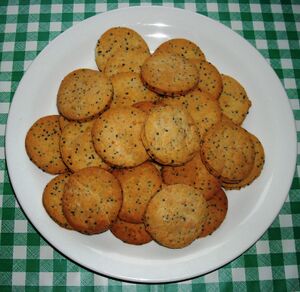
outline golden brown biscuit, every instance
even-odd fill
[[[204,237],[211,234],[221,225],[225,218],[227,213],[228,207],[228,200],[225,192],[221,189],[219,189],[210,200],[207,201],[207,214],[208,214],[206,219],[201,227],[201,232],[199,236],[200,237]]]
[[[219,178],[224,182],[239,182],[248,176],[253,166],[255,155],[254,145],[247,131],[231,122],[227,121],[223,121],[210,128],[204,137],[201,149],[201,158],[210,172],[215,176]]]
[[[95,51],[96,61],[99,70],[104,72],[105,65],[108,59],[113,56],[116,55],[116,51],[120,49],[124,51],[139,47],[145,50],[149,51],[148,47],[146,43],[140,35],[135,31],[129,28],[125,27],[113,27],[102,34],[97,43]]]
[[[159,96],[155,93],[151,91],[146,87],[143,84],[140,78],[140,74],[136,73],[128,72],[123,73],[119,73],[115,75],[110,79],[113,85],[114,91],[113,99],[111,104],[111,108],[118,106],[131,106],[136,103],[141,102],[149,101],[149,102],[158,100]]]
[[[146,162],[136,167],[125,169],[115,169],[112,173],[120,182],[123,193],[123,201],[121,209],[119,213],[119,218],[125,221],[133,223],[142,223],[144,214],[148,203],[151,198],[158,192],[161,186],[162,182],[161,176],[159,172],[153,164],[149,162]]]
[[[172,54],[164,52],[162,52],[153,55],[146,60],[142,67],[141,73],[141,77],[146,86],[155,92],[160,94],[173,96],[178,95],[184,94],[189,91],[195,88],[199,80],[199,74],[197,68],[191,62],[184,58],[179,55]]]
[[[105,170],[97,167],[90,167],[81,170],[71,175],[65,185],[63,197],[63,212],[69,223],[74,229],[82,233],[89,234],[95,234],[103,232],[109,229],[111,225],[116,219],[122,203],[122,192],[118,181],[112,174]]]
[[[107,162],[112,165],[120,167],[131,167],[136,166],[146,161],[149,157],[144,147],[140,137],[143,125],[147,115],[142,111],[133,107],[117,107],[108,110],[100,116],[100,118],[96,120],[92,130],[92,134],[94,146],[98,154]]]
[[[145,244],[151,241],[152,239],[148,232],[145,229],[145,227],[143,223],[138,223],[140,224],[125,222],[118,218],[116,222],[114,222],[110,229],[110,230],[114,236],[126,243],[130,244],[139,245]]]
[[[214,99],[218,99],[222,91],[223,87],[223,83],[221,75],[215,66],[209,62],[205,61],[202,61],[199,66],[198,71],[199,69],[199,79],[198,88],[203,91],[208,92]]]
[[[201,227],[207,216],[207,204],[203,195],[193,187],[182,184],[178,184],[165,187],[152,198],[149,203],[145,215],[145,224],[147,232],[149,232],[153,239],[162,245],[171,248],[182,248],[193,242],[199,235],[201,231]]]
[[[151,110],[145,123],[142,134],[142,140],[148,152],[153,159],[158,162],[165,165],[180,165],[192,159],[200,147],[199,140],[200,140],[197,128],[191,116],[184,108],[171,106],[157,106]]]
[[[57,96],[57,106],[60,113],[66,118],[70,120],[82,121],[90,119],[102,113],[110,104],[113,94],[113,88],[109,79],[104,75],[95,70],[87,69],[78,69],[68,74],[61,82]]]
[[[209,199],[221,188],[219,180],[209,173],[201,159],[200,153],[197,153],[192,160],[186,163],[181,166],[163,166],[162,170],[162,174],[163,180],[167,185],[178,184],[184,184],[192,186],[196,189],[201,191],[201,192],[207,201]]]
[[[189,112],[198,128],[198,131],[201,138],[208,130],[208,129],[220,121],[222,116],[222,112],[217,100],[213,99],[210,94],[197,89],[190,92],[185,95],[174,97],[162,98],[160,102],[162,104],[170,105],[175,106],[182,106]]]
[[[189,40],[181,38],[176,38],[178,39],[172,39],[165,42],[160,45],[155,51],[155,53],[166,52],[170,53],[177,54],[187,59],[191,62],[198,68],[201,61],[205,60],[205,56],[203,52],[201,50],[196,44]]]
[[[240,189],[252,183],[260,174],[262,170],[264,165],[265,159],[264,149],[263,146],[257,137],[252,134],[249,133],[251,139],[254,145],[255,153],[255,158],[253,167],[251,171],[248,176],[238,183],[234,184],[233,184],[222,182],[222,186],[226,189],[230,190],[231,189]]]
[[[87,167],[97,166],[107,170],[110,168],[101,158],[96,152],[93,145],[92,135],[91,133],[94,121],[88,122],[70,122],[63,130],[61,135],[60,144],[60,148],[62,157],[66,165],[74,172]]]
[[[119,73],[128,72],[140,74],[141,68],[141,67],[145,61],[150,55],[149,51],[141,48],[132,48],[128,50],[119,49],[112,57],[110,57],[107,61],[105,67],[104,72],[106,76],[111,77]]]
[[[246,92],[242,85],[235,79],[229,76],[222,74],[223,85],[223,89],[221,94],[219,98],[219,103],[223,113],[225,115],[232,121],[237,125],[241,125],[245,118],[248,113],[249,109],[251,106],[251,102],[248,97]]]
[[[70,173],[64,173],[66,174],[61,174],[52,179],[46,186],[44,190],[43,195],[42,202],[43,200],[43,205],[49,216],[58,224],[63,227],[68,229],[72,229],[72,228],[66,219],[63,213],[62,204],[62,200],[64,189],[65,184],[68,179],[70,175]]]
[[[50,116],[45,116],[37,120],[31,127],[27,133],[25,141],[25,145],[27,153],[31,161],[37,166],[44,171],[51,174],[58,174],[67,172],[68,170],[61,157],[59,146],[61,131],[59,125],[59,115],[52,115]]]

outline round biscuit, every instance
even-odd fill
[[[173,96],[178,95],[184,94],[189,91],[196,87],[199,80],[199,74],[197,68],[190,61],[179,55],[163,52],[159,53],[155,54],[148,58],[143,65],[141,71],[141,77],[146,86],[155,92],[160,94]]]
[[[149,51],[148,47],[146,43],[140,35],[135,31],[129,28],[125,27],[113,27],[108,30],[102,34],[97,43],[95,50],[95,57],[96,63],[100,72],[104,71],[105,66],[107,61],[110,57],[114,56],[119,49],[121,49],[125,51],[130,49],[139,47],[147,51]]]
[[[68,229],[72,229],[71,225],[68,222],[66,218],[63,213],[62,204],[62,200],[64,189],[65,184],[69,177],[71,173],[65,173],[57,176],[52,179],[46,186],[43,193],[42,199],[43,205],[46,211],[51,218],[58,224],[62,227]]]
[[[31,161],[37,166],[44,171],[51,174],[59,174],[67,172],[68,170],[62,159],[59,147],[59,143],[61,134],[59,123],[59,115],[52,115],[50,116],[45,116],[37,120],[31,127],[27,133],[25,140],[25,145],[26,151]]]
[[[162,181],[160,173],[153,164],[149,162],[146,162],[142,164],[133,168],[121,169],[115,169],[112,173],[120,182],[123,194],[123,201],[121,209],[118,216],[122,220],[132,223],[142,223],[144,214],[148,203],[151,198],[158,192],[161,187]]]
[[[141,68],[141,67],[145,61],[150,55],[149,51],[139,48],[132,48],[128,50],[124,50],[120,49],[111,57],[107,60],[104,71],[105,75],[111,78],[111,77],[115,75],[115,74],[128,72],[140,74]]]
[[[213,99],[210,94],[207,93],[198,89],[196,89],[184,95],[176,97],[169,97],[161,99],[161,104],[171,105],[176,106],[183,106],[190,114],[194,120],[201,138],[208,130],[211,127],[220,121],[222,116],[222,112],[217,100]]]
[[[200,147],[200,140],[197,128],[190,114],[182,107],[166,106],[157,106],[152,109],[145,122],[141,137],[144,144],[148,152],[153,159],[158,162],[165,165],[180,165],[192,159]]]
[[[109,167],[96,152],[93,145],[92,135],[91,133],[94,121],[88,122],[71,122],[63,129],[60,140],[60,149],[62,157],[65,163],[71,171],[75,172],[87,167],[97,166],[107,170],[109,169]]]
[[[116,237],[126,243],[136,245],[140,245],[145,244],[151,241],[152,241],[152,239],[148,232],[147,232],[143,223],[138,223],[140,224],[126,222],[118,218],[113,224],[110,229],[111,233]]]
[[[223,89],[221,94],[218,100],[222,111],[225,116],[226,116],[237,125],[241,125],[246,117],[251,106],[251,101],[250,101],[244,88],[236,79],[227,75],[222,74],[223,85]]]
[[[228,190],[235,189],[240,189],[250,184],[260,175],[264,165],[265,159],[264,149],[263,146],[257,137],[252,134],[249,133],[251,139],[254,145],[255,153],[255,158],[252,170],[251,171],[248,176],[238,183],[234,184],[235,183],[228,183],[222,182],[222,186],[226,189]]]
[[[204,54],[198,45],[189,40],[181,38],[176,38],[178,39],[171,39],[161,44],[155,51],[155,53],[166,52],[170,53],[177,54],[187,59],[191,62],[192,62],[198,69],[201,62],[202,61],[206,59]]]
[[[119,167],[134,167],[146,161],[149,157],[145,149],[141,140],[141,131],[147,115],[142,111],[133,107],[115,107],[117,108],[112,108],[103,113],[95,122],[92,131],[93,142],[97,153],[107,162],[112,165]]]
[[[210,172],[224,182],[236,183],[248,176],[253,166],[255,155],[254,145],[247,131],[240,127],[229,121],[224,120],[211,128],[210,128],[203,139],[201,147],[201,157],[204,163]]]
[[[144,220],[147,231],[155,241],[164,246],[170,248],[182,248],[192,243],[199,235],[201,230],[201,226],[205,220],[207,213],[207,204],[203,195],[193,187],[182,184],[178,184],[165,187],[152,198],[149,203],[146,211]]]
[[[159,96],[155,93],[151,91],[146,87],[145,87],[140,78],[140,74],[136,73],[128,72],[122,72],[124,73],[119,73],[112,76],[111,81],[113,86],[114,92],[113,99],[110,107],[112,108],[118,106],[131,106],[136,103],[141,102],[149,101],[154,101],[158,100]]]
[[[225,218],[227,213],[228,207],[228,200],[225,192],[221,189],[219,189],[214,195],[212,198],[207,201],[207,217],[201,227],[201,232],[199,236],[200,237],[206,237],[204,236],[210,235],[221,225]]]
[[[63,197],[63,212],[69,223],[75,230],[85,234],[95,234],[103,232],[109,229],[112,224],[116,219],[122,203],[122,192],[118,181],[112,174],[105,170],[97,167],[90,167],[81,170],[71,175],[65,185]]]
[[[109,79],[103,74],[95,70],[87,69],[77,69],[68,74],[62,81],[59,88],[57,96],[57,106],[61,115],[70,120],[83,121],[95,117],[104,111],[109,105],[113,95],[113,88]]]
[[[184,184],[189,185],[202,192],[202,193],[206,200],[210,199],[216,192],[220,189],[221,185],[218,179],[211,174],[209,172],[206,168],[201,159],[200,153],[197,153],[192,160],[180,166],[163,166],[161,171],[163,180],[165,184],[169,185],[176,184]]]
[[[203,91],[208,92],[214,99],[218,99],[222,91],[223,87],[223,83],[221,75],[215,66],[209,62],[205,61],[202,61],[199,66],[198,71],[199,69],[199,79],[198,88]]]

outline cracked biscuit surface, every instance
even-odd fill
[[[144,50],[149,52],[148,46],[141,36],[135,31],[129,28],[125,27],[113,27],[104,32],[99,39],[96,46],[95,51],[95,55],[96,63],[100,72],[103,72],[105,68],[107,60],[111,57],[116,55],[116,52],[120,49],[124,51],[129,50],[133,48],[140,48]]]
[[[192,63],[199,69],[199,68],[201,61],[205,60],[206,59],[204,54],[198,45],[189,40],[181,38],[176,38],[178,39],[171,39],[161,44],[155,51],[155,53],[162,52],[166,52],[176,54],[181,56],[187,59]]]
[[[57,96],[57,106],[60,113],[62,115],[69,120],[82,121],[88,120],[102,113],[109,105],[113,95],[113,88],[109,79],[103,74],[95,70],[87,69],[77,69],[68,74],[62,81],[59,88]]]
[[[228,120],[223,120],[208,131],[204,137],[201,147],[201,158],[208,169],[211,173],[222,181],[228,183],[236,183],[248,176],[253,166],[255,157],[255,152],[254,145],[247,131]]]
[[[199,80],[198,71],[195,65],[185,58],[178,55],[165,52],[160,52],[153,55],[146,60],[142,67],[141,73],[141,77],[146,86],[155,92],[159,94],[168,95],[172,96],[184,94],[189,91],[196,87]]]
[[[146,161],[149,157],[145,149],[140,136],[147,114],[137,108],[131,107],[116,107],[108,110],[100,116],[100,118],[95,121],[92,131],[93,142],[97,153],[104,159],[104,161],[114,166],[121,167],[131,167],[136,166]]]
[[[180,165],[192,159],[200,147],[198,129],[189,113],[184,108],[171,106],[156,106],[151,111],[146,120],[141,137],[144,144],[148,152],[153,159],[161,164],[170,165]]]
[[[175,185],[166,186],[151,199],[148,205],[145,215],[145,225],[147,230],[155,241],[164,246],[171,248],[182,248],[192,243],[199,235],[201,230],[201,226],[205,220],[207,213],[207,204],[203,195],[193,187],[182,184],[177,184]]]
[[[122,203],[122,192],[118,181],[112,174],[105,170],[97,167],[90,167],[81,170],[71,175],[65,185],[63,197],[63,212],[69,223],[75,230],[85,234],[95,234],[103,232],[109,229],[112,224],[116,219]]]

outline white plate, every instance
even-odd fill
[[[286,94],[277,76],[261,55],[246,41],[237,34],[219,23],[208,18],[188,11],[159,7],[135,7],[127,9],[116,10],[92,17],[67,30],[48,45],[38,56],[27,71],[19,85],[12,103],[7,124],[6,149],[8,169],[13,188],[20,204],[30,220],[44,238],[62,253],[76,262],[96,272],[120,279],[141,282],[156,282],[177,281],[197,276],[214,270],[236,258],[251,246],[265,232],[279,212],[286,198],[293,176],[296,158],[296,139],[294,121]],[[56,95],[60,82],[65,75],[74,69],[81,67],[96,68],[94,61],[94,50],[97,39],[105,31],[114,26],[128,26],[139,32],[145,39],[153,51],[164,40],[176,37],[185,37],[199,44],[209,60],[222,72],[236,77],[245,87],[253,104],[244,126],[262,141],[266,154],[266,164],[261,176],[250,186],[240,191],[227,192],[229,199],[228,215],[224,223],[212,236],[196,241],[184,249],[173,250],[162,247],[153,242],[143,246],[133,246],[125,244],[115,238],[108,232],[94,236],[86,236],[76,232],[64,230],[53,223],[43,208],[41,198],[44,187],[52,176],[43,173],[30,162],[26,154],[24,144],[26,132],[35,120],[42,116],[56,113]]]

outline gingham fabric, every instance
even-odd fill
[[[216,2],[201,3],[197,1],[157,0],[150,1],[130,0],[115,1],[111,0],[106,3],[98,3],[94,0],[80,1],[66,0],[63,5],[59,0],[27,1],[2,1],[0,3],[0,214],[0,291],[15,291],[32,290],[49,291],[54,287],[59,291],[71,290],[126,291],[257,291],[299,291],[300,235],[300,156],[298,155],[298,163],[289,196],[273,224],[255,245],[237,259],[218,270],[204,276],[179,283],[156,285],[131,284],[107,278],[93,273],[67,259],[47,244],[28,221],[16,201],[13,190],[10,184],[5,162],[5,128],[10,104],[18,84],[27,68],[41,50],[54,38],[72,25],[98,13],[102,13],[108,10],[135,5],[160,5],[191,10],[208,16],[219,21],[239,33],[261,52],[274,69],[284,85],[294,113],[298,133],[298,142],[300,142],[300,110],[299,106],[300,82],[300,44],[299,40],[300,28],[300,2],[296,0],[292,1],[249,1],[245,0],[228,2],[224,0]]]

